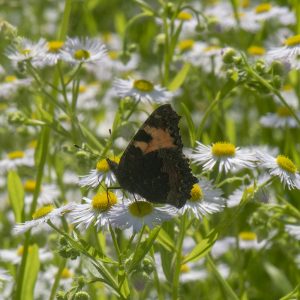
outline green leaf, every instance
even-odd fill
[[[156,228],[152,229],[150,233],[148,238],[143,242],[141,243],[139,247],[134,254],[134,255],[129,268],[129,273],[135,269],[135,268],[147,254],[150,250],[158,235],[160,230],[160,226]]]
[[[273,283],[273,289],[276,288],[280,293],[285,294],[289,292],[292,288],[292,286],[291,284],[285,275],[282,270],[279,269],[275,266],[270,263],[266,262],[265,264],[264,262],[264,268],[271,278]]]
[[[235,120],[227,118],[226,119],[226,133],[230,142],[234,144],[236,144],[236,135],[235,124],[236,124]]]
[[[185,63],[179,72],[168,86],[168,90],[172,91],[176,91],[183,83],[190,69],[191,65],[189,63]]]
[[[294,289],[294,290],[289,293],[281,298],[279,299],[282,300],[292,300],[299,299],[300,297],[300,285],[298,284]]]
[[[196,140],[196,135],[195,126],[193,121],[191,117],[191,114],[189,110],[186,105],[182,102],[181,101],[181,106],[185,117],[186,119],[189,131],[190,141],[191,146],[193,146]]]
[[[29,300],[34,299],[34,289],[40,266],[39,255],[39,250],[37,245],[31,245],[33,246],[29,246],[28,253],[24,275],[24,281],[22,286],[21,299],[24,300]]]
[[[228,299],[226,296],[226,299],[237,300],[239,300],[239,297],[236,295],[234,291],[224,278],[222,277],[214,263],[211,257],[208,255],[207,259],[212,272],[217,279],[224,290],[228,296]],[[245,298],[243,297],[244,298],[240,298],[241,299]],[[247,299],[246,297],[245,299]]]
[[[172,282],[173,276],[173,270],[174,270],[172,262],[174,252],[170,253],[170,252],[164,249],[162,249],[160,250],[161,260],[161,265],[166,278],[170,282]]]
[[[123,36],[124,35],[124,31],[126,27],[126,19],[124,13],[120,11],[118,11],[115,15],[114,22],[117,33],[121,36]]]
[[[24,203],[24,190],[23,185],[20,178],[19,177],[18,173],[15,171],[9,171],[8,176],[7,182],[8,186],[8,192],[9,200],[14,212],[16,222],[19,223],[22,221],[22,214]]]
[[[84,248],[80,248],[74,243],[70,242],[74,248],[80,252],[85,252],[89,253],[92,257],[96,258],[104,263],[109,264],[118,264],[117,262],[107,256],[103,253],[98,250],[84,240],[82,239],[79,240],[79,241],[83,247]]]
[[[166,250],[170,252],[175,251],[175,246],[174,242],[169,235],[165,230],[161,228],[161,229],[157,237],[157,242],[159,242]]]
[[[198,260],[206,255],[211,249],[218,237],[218,233],[216,230],[212,230],[209,235],[194,247],[194,249],[186,256],[184,258],[182,263],[185,264],[191,261],[195,261]]]
[[[127,277],[127,273],[123,267],[124,266],[120,266],[120,268],[118,274],[118,281],[120,284],[120,291],[123,297],[127,299],[130,294],[130,290],[128,281]]]
[[[155,13],[155,12],[152,8],[152,7],[148,5],[145,1],[141,0],[135,0],[136,3],[140,5],[141,9],[145,12],[149,14],[149,16],[154,15]]]

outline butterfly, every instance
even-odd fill
[[[121,187],[131,193],[140,195],[148,201],[153,203],[166,204],[170,204],[178,208],[182,207],[190,197],[190,193],[193,186],[198,180],[192,175],[188,160],[183,153],[183,146],[178,125],[181,117],[175,112],[168,103],[157,108],[148,118],[135,135],[127,147],[120,159],[119,164],[107,158],[107,162],[111,170],[115,175]]]

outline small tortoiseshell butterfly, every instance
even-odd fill
[[[180,209],[190,197],[190,193],[193,186],[198,180],[192,174],[190,169],[188,160],[183,154],[182,150],[183,146],[178,126],[180,116],[172,109],[171,105],[167,104],[159,107],[151,114],[135,135],[123,154],[118,164],[111,160],[107,159],[110,168],[115,175],[121,187],[134,194],[137,194],[143,197],[148,201],[153,203],[170,204]]]

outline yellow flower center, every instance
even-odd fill
[[[184,21],[187,21],[192,19],[192,15],[189,13],[185,11],[181,11],[177,16],[177,19]]]
[[[245,8],[249,7],[250,3],[250,0],[243,0],[241,3],[241,7]]]
[[[36,187],[36,181],[34,180],[27,180],[24,184],[24,190],[27,192],[33,193]]]
[[[221,157],[226,156],[234,156],[235,154],[236,149],[234,145],[230,143],[226,142],[218,142],[214,144],[213,143],[212,150],[212,154],[215,156]]]
[[[109,50],[108,55],[111,60],[117,60],[117,59],[119,55],[117,51],[110,51]]]
[[[265,48],[257,46],[252,46],[248,48],[247,51],[250,55],[253,55],[260,56],[264,55],[266,50],[265,49]]]
[[[96,167],[97,171],[101,172],[105,172],[104,173],[109,171],[110,169],[106,159],[103,159],[98,161]],[[118,164],[120,160],[120,158],[118,157],[114,157],[109,159],[112,161],[113,161]]]
[[[185,39],[187,40],[183,40],[178,43],[178,46],[179,50],[184,51],[191,50],[193,47],[195,42],[193,41],[195,40],[189,39]]]
[[[216,50],[219,50],[220,48],[220,47],[215,45],[211,45],[211,46],[206,47],[202,50],[207,53],[208,52]]]
[[[239,233],[239,238],[240,240],[249,241],[254,241],[258,238],[257,237],[256,233],[248,231],[244,231]]]
[[[99,192],[93,197],[92,202],[92,207],[97,210],[103,211],[107,210],[117,203],[117,198],[115,194],[111,192]]]
[[[8,105],[5,103],[0,103],[0,111],[3,111],[7,109]]]
[[[62,41],[51,41],[49,42],[48,43],[48,51],[51,52],[55,53],[59,52],[59,51],[62,47],[64,44],[64,42]]]
[[[19,248],[18,246],[17,253],[18,256],[22,256],[24,251],[24,246],[20,246]]]
[[[65,279],[71,278],[73,275],[73,274],[69,269],[65,268],[64,268],[61,274],[61,277]]]
[[[79,88],[79,93],[83,93],[86,92],[87,88],[85,85],[80,85]]]
[[[300,35],[296,35],[288,38],[284,41],[284,45],[288,46],[292,46],[299,45],[300,43]]]
[[[17,254],[18,256],[22,256],[24,252],[24,246],[19,246],[17,250]],[[30,246],[29,245],[28,250],[29,253],[32,252],[32,246]]]
[[[76,51],[75,50],[74,57],[77,60],[85,60],[90,58],[90,52],[84,49],[80,49]]]
[[[23,49],[19,52],[22,54],[26,56],[30,54],[31,52],[31,50],[29,49]]]
[[[7,156],[10,160],[14,160],[16,159],[23,158],[25,155],[26,154],[22,151],[15,151],[8,153]]]
[[[258,14],[270,11],[272,7],[273,6],[269,3],[263,3],[261,4],[257,6],[256,6],[255,10],[256,14]]]
[[[203,198],[203,192],[199,184],[194,184],[191,190],[190,194],[191,198],[190,197],[189,201],[197,202],[195,201],[201,201]]]
[[[250,187],[245,188],[245,193],[249,194],[253,194],[254,192],[254,186],[250,186]]]
[[[184,265],[181,265],[180,270],[181,273],[188,273],[190,271],[190,267],[186,264],[182,264]]]
[[[292,90],[293,88],[293,86],[289,84],[285,84],[287,85],[283,85],[282,89],[283,91],[287,91],[287,92]]]
[[[29,148],[34,149],[37,147],[38,141],[36,140],[32,140],[28,145]]]
[[[292,115],[290,110],[286,107],[278,107],[276,112],[278,116],[284,118]]]
[[[13,82],[17,79],[16,76],[12,75],[8,75],[10,76],[6,76],[4,79],[5,82],[10,83],[8,82]]]
[[[131,214],[136,217],[143,217],[152,213],[153,209],[153,205],[149,202],[141,201],[136,201],[130,204],[128,209]]]
[[[33,213],[32,218],[35,219],[33,220],[38,219],[48,214],[52,211],[53,211],[54,207],[53,205],[47,205],[45,206],[44,206],[38,209]]]
[[[278,155],[276,159],[276,161],[279,167],[293,174],[295,174],[297,170],[297,169],[294,163],[287,157],[283,155]]]
[[[112,34],[109,32],[105,32],[104,34],[103,32],[102,38],[105,43],[109,43],[112,39]]]
[[[146,80],[140,79],[142,80],[135,80],[133,84],[133,87],[139,90],[140,91],[145,92],[149,92],[153,91],[154,87],[154,85],[150,82]]]

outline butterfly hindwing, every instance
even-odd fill
[[[119,165],[111,165],[111,169],[115,174],[121,186],[129,192],[139,194],[147,200],[154,203],[167,203],[178,207],[182,207],[190,196],[190,192],[193,185],[197,180],[192,174],[187,161],[182,152],[183,147],[179,131],[178,125],[180,117],[176,113],[169,104],[161,106],[153,112],[141,127],[131,141],[121,157]]]

